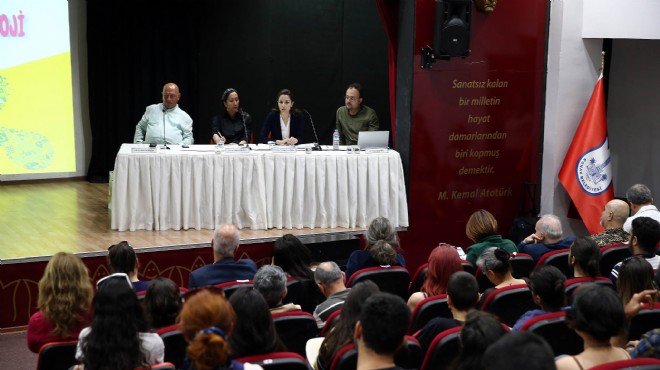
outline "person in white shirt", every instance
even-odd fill
[[[134,143],[140,143],[142,142],[160,144],[177,144],[190,145],[194,143],[192,131],[192,119],[186,112],[179,108],[178,103],[181,96],[178,85],[172,83],[168,83],[164,85],[162,92],[162,103],[154,104],[147,107],[144,114],[136,126],[134,137]]]
[[[654,204],[653,206],[653,199],[651,191],[646,185],[640,184],[635,184],[626,191],[626,197],[630,205],[632,216],[628,217],[623,226],[624,231],[630,233],[632,226],[632,220],[638,217],[648,217],[660,222],[660,212]]]

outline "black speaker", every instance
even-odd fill
[[[454,57],[467,57],[470,52],[470,32],[471,26],[472,4],[472,0],[436,0],[436,13],[434,39],[434,45],[433,47],[435,56],[439,58]]]

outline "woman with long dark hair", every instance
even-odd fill
[[[276,96],[276,102],[271,112],[268,113],[261,129],[260,142],[265,144],[269,141],[273,141],[277,145],[294,145],[299,143],[303,138],[304,118],[302,114],[294,105],[295,104],[292,92],[286,88],[278,92]]]
[[[78,369],[93,370],[131,370],[139,367],[152,365],[163,362],[164,356],[164,345],[162,340],[157,334],[148,332],[148,327],[141,308],[129,277],[123,273],[118,273],[106,277],[98,281],[96,294],[93,301],[94,314],[91,325],[81,331],[77,350],[76,357],[83,367],[78,365]]]

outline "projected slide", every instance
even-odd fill
[[[75,171],[75,153],[68,9],[68,1],[38,0],[2,0],[0,4],[0,175],[29,174]]]

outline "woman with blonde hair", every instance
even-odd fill
[[[249,370],[262,369],[260,366],[248,363],[242,364],[233,362],[230,355],[230,344],[228,337],[232,333],[236,319],[236,315],[231,305],[224,296],[208,290],[201,290],[186,301],[180,315],[180,329],[189,344],[187,350],[187,363],[181,369],[208,370],[234,369],[242,367]]]
[[[49,342],[77,339],[80,331],[90,323],[90,308],[93,296],[93,287],[89,277],[87,269],[80,257],[70,253],[60,252],[53,256],[46,266],[43,277],[39,280],[38,311],[30,317],[27,332],[28,347],[32,352],[39,353],[40,347]]]
[[[508,239],[504,239],[499,235],[497,230],[498,226],[497,221],[491,213],[485,210],[481,209],[474,212],[470,217],[466,225],[466,236],[475,243],[467,248],[467,253],[466,260],[470,261],[472,264],[476,265],[478,259],[485,250],[491,247],[498,247],[503,249],[510,253],[517,252],[518,250],[514,243]]]

